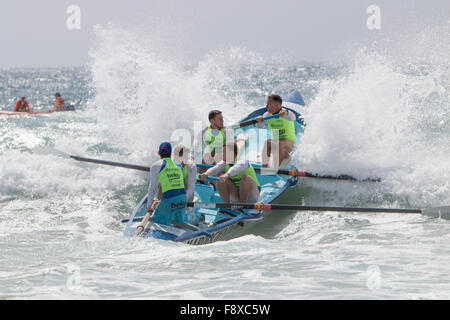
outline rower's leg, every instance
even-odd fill
[[[271,146],[272,140],[270,139],[268,140],[266,140],[263,148],[262,155],[262,167],[268,167],[270,160],[271,150]]]
[[[288,165],[290,161],[290,155],[293,150],[294,150],[295,144],[293,141],[289,140],[280,140],[279,143],[279,160],[278,165],[279,163],[279,168],[282,168]]]
[[[257,200],[259,196],[259,191],[257,186],[254,180],[248,175],[243,175],[241,178],[240,186],[239,191],[239,201],[242,203],[247,203],[250,201],[257,201]],[[257,193],[256,200],[254,198]]]
[[[224,203],[230,203],[230,197],[233,195],[237,200],[239,197],[238,190],[234,184],[232,183],[230,179],[225,180],[227,181],[218,181],[217,184],[217,190],[219,193]]]
[[[215,165],[216,163],[213,154],[209,152],[205,152],[202,158],[202,164]],[[199,168],[199,173],[201,174],[207,171],[209,169],[207,168]]]

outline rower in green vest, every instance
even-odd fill
[[[274,159],[273,167],[276,169],[289,165],[291,159],[290,155],[294,149],[296,140],[296,136],[294,122],[297,119],[293,113],[282,107],[282,98],[278,95],[272,95],[268,97],[266,106],[267,111],[263,116],[259,116],[255,119],[259,122],[255,126],[260,128],[264,125],[267,124],[271,132],[272,137],[265,142],[262,154],[262,161],[263,167],[267,167],[269,164],[271,155]],[[274,115],[279,113],[279,117],[264,121],[261,121],[263,117]]]
[[[238,154],[238,149],[237,142],[229,142],[224,145],[222,153],[223,157],[223,160],[213,167],[209,169],[200,176],[203,181],[208,176],[217,176],[221,179],[217,183],[217,189],[224,203],[236,202],[243,203],[253,203],[258,201],[260,193],[260,185],[253,167],[247,160],[242,160],[236,161]],[[230,161],[234,165],[230,166]]]
[[[136,229],[135,236],[142,232],[153,212],[152,221],[155,223],[167,225],[182,223],[185,217],[187,201],[182,169],[180,165],[171,159],[172,148],[169,142],[164,142],[160,145],[158,153],[161,159],[155,162],[150,169],[150,180],[147,199],[147,206],[146,215],[141,223]],[[158,189],[160,189],[162,199],[158,199],[157,194]]]
[[[233,139],[234,135],[233,131],[224,127],[224,122],[222,112],[218,110],[213,110],[209,112],[208,119],[210,124],[207,128],[203,130],[201,135],[202,139],[202,142],[196,145],[203,145],[203,152],[202,163],[207,164],[214,165],[222,159],[221,152],[222,154],[222,145],[226,142],[227,138]],[[199,172],[202,173],[207,169],[200,168]]]

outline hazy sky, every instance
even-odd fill
[[[169,42],[182,43],[179,54],[184,55],[186,59],[194,62],[200,60],[209,51],[219,47],[244,46],[250,50],[264,54],[284,54],[300,61],[326,61],[343,58],[349,49],[379,39],[395,38],[400,34],[405,34],[429,25],[444,23],[450,19],[450,0],[369,0],[314,0],[280,0],[276,1],[258,0],[135,0],[123,1],[89,0],[0,0],[0,68],[17,67],[42,67],[80,66],[89,62],[88,52],[95,42],[93,25],[106,25],[110,22],[126,28],[135,28],[167,38]],[[65,12],[70,5],[77,5],[81,10],[81,30],[69,30],[65,24],[70,15]],[[365,12],[370,5],[376,5],[380,8],[381,30],[368,30],[366,22],[370,15]]]

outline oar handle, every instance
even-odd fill
[[[206,180],[212,180],[219,181],[220,179],[218,177],[208,176],[207,175]],[[196,177],[200,180],[201,180],[200,177],[200,175],[199,175]]]

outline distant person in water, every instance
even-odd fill
[[[65,101],[64,100],[61,96],[60,93],[56,93],[55,96],[54,108],[53,111],[66,111]]]
[[[30,113],[31,112],[28,101],[27,102],[26,98],[24,94],[21,98],[22,99],[17,100],[16,103],[14,110],[14,112],[26,112]]]

